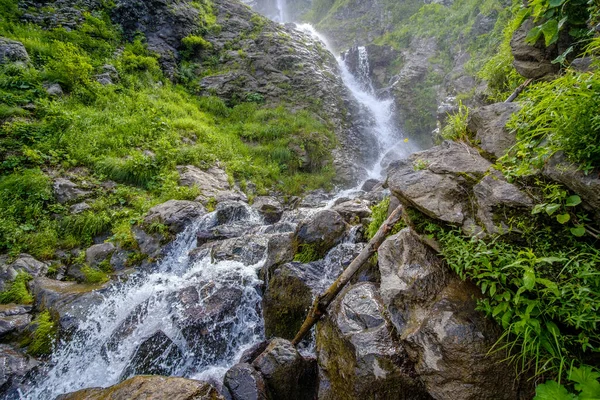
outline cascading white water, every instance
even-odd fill
[[[285,0],[277,0],[277,4],[278,14],[279,17],[277,22],[284,23],[289,22],[287,16],[287,5]]]

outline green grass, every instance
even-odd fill
[[[33,302],[33,298],[29,291],[27,287],[27,282],[33,279],[32,276],[25,272],[20,271],[12,282],[7,283],[7,286],[4,291],[0,292],[0,304],[16,303],[17,304],[30,304]]]
[[[36,327],[30,337],[23,341],[22,345],[27,346],[27,353],[33,356],[40,356],[49,355],[52,351],[54,341],[56,336],[57,328],[57,324],[53,320],[49,311],[45,310],[39,314],[32,324]]]

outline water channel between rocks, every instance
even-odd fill
[[[214,260],[210,251],[192,252],[197,247],[196,236],[198,231],[214,228],[218,223],[212,212],[187,227],[170,246],[167,254],[152,270],[135,272],[126,282],[116,283],[101,293],[101,301],[84,312],[86,316],[67,341],[59,343],[49,364],[36,379],[36,385],[22,398],[33,399],[52,399],[58,395],[85,388],[112,385],[136,373],[137,364],[158,374],[189,377],[219,383],[227,369],[235,364],[245,350],[266,337],[262,315],[262,281],[259,274],[267,257],[267,247],[257,238],[258,250],[249,247],[231,260]],[[405,156],[416,150],[403,140],[403,135],[394,124],[392,100],[377,98],[370,82],[368,56],[365,48],[359,48],[359,74],[352,76],[341,57],[337,57],[342,80],[361,106],[373,120],[371,133],[379,142],[379,160],[368,168],[370,178],[381,178],[383,161],[388,150],[396,146],[396,156]],[[266,236],[272,233],[292,232],[300,220],[324,208],[332,207],[339,198],[353,198],[359,190],[354,188],[321,198],[314,204],[287,211],[277,226],[265,224],[257,212],[247,205],[239,203],[240,213],[229,218],[225,225],[235,226],[245,233]],[[351,230],[340,243],[313,267],[320,268],[311,286],[315,294],[327,287],[348,263],[348,255],[355,251],[355,231]],[[298,25],[297,29],[322,41],[329,50],[326,41],[309,25]],[[285,0],[277,0],[277,21],[286,22]],[[309,343],[303,350],[310,353],[313,347]]]

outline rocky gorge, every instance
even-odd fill
[[[129,42],[142,35],[166,80],[152,83],[154,92],[174,81],[199,99],[209,99],[242,114],[242,120],[254,118],[245,106],[260,104],[259,117],[236,131],[250,147],[261,147],[257,125],[269,124],[268,112],[284,104],[293,119],[307,112],[319,122],[309,124],[287,142],[286,167],[310,175],[331,168],[337,188],[292,194],[279,189],[263,190],[251,179],[231,171],[252,167],[248,161],[177,157],[170,171],[179,194],[157,198],[137,216],[125,214],[126,235],[115,227],[112,236],[102,229],[84,246],[57,248],[46,258],[22,252],[0,255],[0,303],[0,337],[0,397],[8,399],[363,399],[532,399],[543,380],[555,377],[551,368],[542,369],[520,358],[517,326],[521,315],[569,335],[594,348],[594,329],[554,312],[560,295],[549,300],[550,317],[534,316],[544,303],[534,303],[536,289],[544,300],[555,294],[569,264],[564,255],[541,253],[534,230],[561,235],[582,225],[565,225],[554,213],[585,223],[585,250],[594,255],[600,198],[597,164],[584,171],[564,151],[553,152],[534,176],[518,177],[506,160],[524,153],[514,122],[529,103],[488,101],[483,83],[464,70],[471,56],[453,47],[451,64],[436,61],[444,44],[432,37],[413,37],[403,49],[372,43],[396,27],[395,15],[384,2],[334,3],[316,26],[321,30],[327,21],[340,20],[321,36],[310,26],[290,21],[312,18],[326,2],[247,1],[181,2],[162,0],[143,2],[120,0],[109,9],[110,18]],[[42,168],[50,180],[53,218],[67,220],[100,211],[98,198],[106,193],[117,197],[111,210],[137,200],[122,187],[141,183],[108,179],[107,169],[72,167],[65,163]],[[315,301],[366,247],[381,224],[399,206],[404,218],[330,305],[311,333],[297,346],[291,343]],[[43,29],[73,28],[105,6],[102,2],[60,1],[44,3],[22,2],[20,18]],[[511,36],[516,69],[525,78],[549,77],[560,70],[551,63],[560,50],[526,42],[523,27]],[[423,111],[411,100],[419,84],[436,93],[429,107],[439,108],[438,127],[449,126],[454,130],[435,143],[430,124],[412,130],[407,114]],[[28,65],[39,55],[17,40],[0,38],[0,66]],[[597,263],[580,258],[572,249],[568,256],[579,265],[592,265],[585,282],[591,294],[572,308],[593,314],[595,306]],[[101,65],[93,83],[111,88],[130,78],[119,66]],[[496,14],[483,8],[473,14],[473,35],[490,34]],[[137,171],[153,167],[162,154],[142,148],[136,148],[150,165],[130,155]],[[181,146],[197,146],[209,127],[181,137]],[[60,84],[48,81],[44,88],[50,98],[67,99]],[[186,131],[191,123],[171,125],[157,118],[158,129]],[[462,114],[456,95],[470,92],[468,115]],[[585,353],[575,360],[597,367],[595,350]],[[283,133],[276,126],[266,133],[266,141],[276,141]],[[201,151],[218,152],[223,144],[215,141]],[[566,339],[560,351],[577,353]],[[547,196],[548,187],[561,193],[559,200]],[[432,73],[444,77],[439,83],[426,80]],[[523,262],[526,250],[538,253]],[[510,259],[513,244],[520,258]],[[360,20],[373,19],[372,28]]]

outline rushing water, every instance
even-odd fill
[[[192,257],[188,254],[196,247],[196,231],[214,226],[216,222],[212,213],[188,227],[176,238],[165,258],[151,272],[139,272],[124,283],[117,283],[103,294],[103,301],[89,309],[87,317],[78,327],[69,340],[59,344],[50,362],[39,375],[33,388],[21,397],[29,399],[52,399],[60,394],[75,391],[83,388],[113,385],[127,377],[128,366],[142,343],[160,331],[168,342],[155,355],[157,368],[165,374],[220,382],[227,369],[237,361],[242,352],[255,343],[264,339],[264,330],[261,312],[261,284],[257,272],[263,266],[264,259],[252,266],[233,261],[212,262],[209,255]],[[395,146],[399,155],[406,155],[415,150],[403,138],[402,132],[394,125],[393,100],[377,98],[371,82],[367,49],[358,47],[358,72],[355,78],[340,57],[336,56],[343,81],[357,101],[369,114],[374,122],[372,133],[378,139],[380,159],[369,168],[369,178],[380,178],[382,173],[381,161],[387,151]],[[234,299],[234,311],[214,316],[212,320],[200,321],[206,334],[202,339],[207,343],[196,343],[189,338],[181,321],[193,316],[194,308],[210,307],[215,297],[225,288]],[[345,242],[333,249],[321,263],[322,270],[313,285],[316,291],[324,290],[343,269],[342,256],[354,240],[352,231]],[[244,218],[234,222],[257,228],[255,232],[261,232],[261,221],[257,214],[249,209]],[[287,22],[286,0],[276,0],[277,11],[272,13],[279,22]],[[325,39],[316,32],[312,26],[304,24],[297,28],[321,41],[328,49],[332,50]],[[290,224],[316,210],[303,210],[284,218]],[[190,304],[183,301],[191,293],[197,297],[190,312]],[[337,197],[346,196],[356,189],[338,193]],[[171,357],[173,349],[177,349],[175,360]]]

